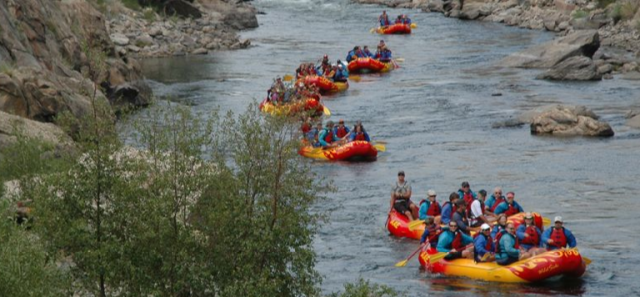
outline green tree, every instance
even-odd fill
[[[0,296],[71,296],[69,279],[64,271],[58,268],[51,258],[47,255],[40,239],[14,222],[13,217],[14,210],[6,200],[0,202],[0,258]]]
[[[403,296],[403,295],[389,287],[382,285],[372,284],[368,281],[361,279],[356,283],[351,283],[345,284],[345,291],[341,293],[334,293],[329,296],[333,297],[388,297]]]

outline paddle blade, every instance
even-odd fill
[[[551,222],[549,218],[544,217],[542,218],[543,224],[544,226],[548,226],[551,225]]]
[[[403,62],[406,60],[403,58],[398,58],[394,60],[397,62]]]
[[[386,151],[386,147],[382,144],[374,144],[373,146],[376,150],[380,152],[384,152]]]
[[[590,265],[592,262],[592,260],[586,257],[582,256],[582,258],[586,265]]]
[[[289,74],[285,74],[287,75],[284,75],[283,80],[288,82],[293,80],[293,76]]]
[[[413,29],[417,28],[417,24],[416,23],[412,23],[411,26],[412,30]]]
[[[405,258],[405,260],[403,260],[395,264],[396,267],[404,267],[407,263],[408,262]]]
[[[424,223],[422,220],[415,220],[410,222],[409,222],[408,226],[409,230],[412,230]]]
[[[324,115],[328,116],[326,117],[331,116],[331,113],[329,109],[325,106],[323,108]]]
[[[371,28],[369,32],[372,34],[377,30],[375,28]]]
[[[438,254],[431,255],[429,258],[429,263],[432,264],[444,258],[449,253],[436,253]]]
[[[361,81],[361,77],[357,75],[353,75],[349,76],[349,79],[356,82],[360,82]]]

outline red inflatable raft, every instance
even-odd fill
[[[324,113],[328,112],[328,110],[325,111],[325,107],[320,103],[318,99],[314,98],[309,98],[291,103],[279,103],[274,105],[272,102],[268,102],[266,98],[260,103],[259,109],[263,112],[273,115],[293,116],[299,114],[303,112],[309,112],[313,116],[320,116]]]
[[[391,234],[397,237],[405,237],[419,240],[421,237],[425,229],[425,225],[423,224],[416,225],[413,229],[410,230],[409,225],[409,219],[404,215],[399,213],[392,208],[387,221],[387,228]],[[524,223],[524,213],[519,213],[508,217],[507,221],[513,223],[516,229],[520,224]],[[534,224],[543,231],[543,217],[539,213],[533,212],[534,220]]]
[[[333,93],[338,92],[345,91],[349,86],[348,82],[334,82],[327,78],[322,76],[310,75],[303,78],[304,79],[298,80],[303,82],[307,85],[314,85],[318,87],[322,93]]]
[[[380,34],[411,34],[411,26],[406,24],[394,24],[384,27],[380,27],[375,31]]]
[[[351,73],[357,73],[378,72],[387,72],[395,68],[395,64],[392,62],[385,63],[375,59],[367,57],[368,58],[358,58],[349,62],[348,67],[348,71]]]
[[[340,160],[351,161],[374,161],[377,157],[378,151],[370,142],[364,141],[352,141],[340,146],[326,149],[316,148],[309,146],[304,146],[299,150],[299,154],[305,157],[321,160],[325,160],[336,161]]]
[[[568,249],[562,249],[546,252],[539,255],[504,266],[499,265],[494,262],[487,262],[477,263],[472,259],[457,259],[449,261],[444,259],[441,259],[433,263],[429,263],[430,256],[436,254],[437,250],[431,246],[421,251],[419,259],[421,266],[433,273],[439,273],[450,276],[459,276],[488,281],[496,282],[519,283],[540,282],[550,278],[559,276],[570,277],[581,277],[584,273],[586,269],[586,264],[579,252],[576,248]]]

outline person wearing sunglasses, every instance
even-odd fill
[[[423,199],[419,204],[420,205],[419,210],[419,219],[424,220],[428,217],[439,217],[441,213],[441,208],[440,204],[436,201],[436,192],[430,188],[427,192],[427,199]],[[440,222],[435,222],[438,223]]]
[[[475,236],[474,241],[474,260],[477,262],[490,262],[495,260],[495,255],[494,253],[495,249],[493,240],[490,235],[491,235],[491,227],[485,223],[481,225],[481,231]]]
[[[503,213],[509,217],[509,216],[522,212],[524,212],[523,208],[514,200],[515,195],[514,192],[509,192],[506,196],[506,201],[505,201],[501,203],[494,209],[494,213],[497,215]]]
[[[530,257],[530,254],[527,252],[519,250],[519,244],[515,235],[516,234],[514,224],[512,223],[507,223],[506,230],[501,232],[497,237],[498,243],[496,246],[496,262],[500,265],[508,265],[523,259]]]
[[[459,258],[473,258],[473,244],[467,248],[469,244],[473,243],[473,238],[459,230],[456,221],[452,221],[447,225],[450,227],[446,230],[439,236],[437,247],[438,252],[442,252],[449,253],[445,257],[446,260],[451,260]]]
[[[541,232],[539,228],[534,224],[534,218],[532,213],[528,212],[524,216],[524,224],[522,224],[517,228],[516,233],[518,239],[520,243],[520,247],[526,251],[530,252],[534,255],[544,252],[545,251],[538,248],[542,246],[541,236]]]

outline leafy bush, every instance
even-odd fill
[[[345,292],[339,293],[333,293],[330,297],[389,297],[402,296],[400,293],[384,285],[372,284],[368,281],[361,279],[356,283],[345,284]]]
[[[589,14],[588,12],[584,10],[579,9],[574,11],[573,10],[572,17],[574,19],[578,19],[587,17]]]
[[[597,0],[597,7],[600,8],[605,8],[611,4],[617,1],[615,0]]]

